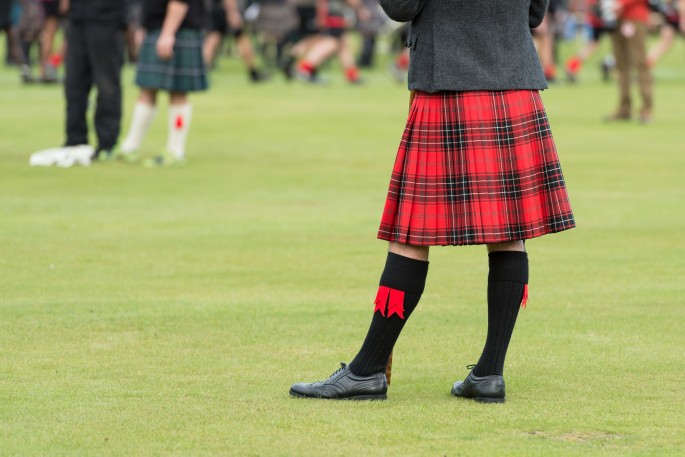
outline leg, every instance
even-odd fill
[[[538,55],[546,77],[550,81],[555,78],[555,69],[553,51],[553,27],[550,13],[547,13],[539,27],[537,28],[535,33]]]
[[[339,39],[338,48],[338,57],[344,70],[347,81],[351,83],[359,83],[359,72],[354,60],[347,34],[343,34]]]
[[[249,35],[241,29],[235,33],[237,47],[239,54],[245,65],[248,71],[249,77],[251,82],[256,83],[264,81],[269,77],[257,70],[255,54],[252,41]]]
[[[254,52],[250,38],[246,33],[242,32],[236,37],[236,43],[238,52],[245,65],[248,70],[255,70],[255,59]]]
[[[524,243],[520,241],[487,245],[489,260],[488,293],[488,332],[486,344],[480,359],[474,370],[474,374],[478,376],[502,375],[505,355],[512,335],[519,308],[523,303],[526,293],[528,278],[528,262]]]
[[[188,101],[186,93],[174,92],[169,92],[170,100],[168,112],[168,138],[166,147],[164,153],[147,160],[143,164],[147,167],[163,167],[181,164],[184,162],[186,141],[189,130],[192,113],[192,108]]]
[[[571,82],[575,82],[577,77],[581,70],[584,62],[592,56],[598,47],[598,40],[592,39],[586,43],[580,51],[574,56],[569,59],[566,64],[566,69],[567,77]]]
[[[390,243],[385,268],[381,277],[379,290],[375,301],[376,305],[370,329],[360,351],[350,364],[350,368],[353,373],[360,375],[368,375],[384,371],[395,343],[399,336],[406,321],[418,304],[419,300],[424,288],[428,267],[428,260],[429,248],[425,247]],[[401,310],[395,314],[395,310]]]
[[[71,24],[69,31],[69,38],[70,44],[66,57],[66,68],[65,91],[67,109],[66,130],[67,137],[65,145],[70,146],[88,144],[88,130],[86,116],[88,105],[88,96],[93,82],[92,71],[88,57],[87,40],[84,25]]]
[[[139,158],[137,152],[141,145],[145,135],[155,116],[156,112],[156,106],[157,90],[146,88],[141,88],[137,102],[135,106],[131,122],[128,133],[120,148],[124,160],[131,162],[135,162]]]
[[[298,67],[298,74],[306,80],[311,81],[317,68],[336,52],[338,48],[338,39],[331,36],[321,36],[318,40],[314,41],[312,47],[307,51]]]
[[[50,75],[48,69],[51,55],[52,55],[54,39],[59,26],[59,19],[54,16],[48,16],[44,22],[43,28],[40,39],[40,76],[42,81],[48,81],[55,76],[54,75]]]
[[[417,260],[424,261],[428,261],[429,257],[429,246],[416,246],[392,242],[389,243],[389,247],[388,251],[395,254]]]
[[[313,48],[305,55],[305,60],[311,63],[315,68],[321,65],[337,51],[339,46],[339,40],[331,36],[327,36],[321,38]]]
[[[156,106],[157,93],[157,89],[147,88],[141,88],[138,99],[138,103],[143,103],[152,106]]]
[[[458,397],[473,398],[479,402],[498,403],[504,402],[505,390],[503,375],[504,361],[520,307],[524,304],[527,297],[528,261],[523,241],[511,242],[487,245],[489,256],[489,269],[487,295],[488,309],[488,327],[486,343],[479,361],[464,381],[455,383],[452,389],[452,394]]]
[[[372,68],[374,63],[374,59],[376,44],[376,35],[372,33],[363,35],[362,49],[360,55],[358,59],[358,63],[359,67],[366,68]]]
[[[192,113],[192,108],[188,101],[187,93],[176,93],[172,92],[170,95],[170,100],[168,124],[168,140],[166,148],[175,158],[180,160],[184,159],[186,151],[186,143],[191,121]]]
[[[292,55],[299,58],[302,57],[321,40],[322,37],[319,35],[312,35],[303,38],[294,45],[291,51]]]
[[[614,113],[613,118],[618,119],[629,119],[631,116],[631,104],[630,87],[631,83],[630,58],[626,39],[619,30],[611,32],[612,47],[616,63],[619,87],[619,109]]]
[[[647,32],[647,25],[643,23],[635,23],[636,28],[635,35],[630,39],[629,48],[631,60],[637,71],[638,80],[638,84],[642,100],[642,106],[640,112],[640,122],[647,123],[651,122],[653,100],[652,99],[652,83],[651,70],[648,63],[646,50]]]
[[[216,31],[211,31],[206,35],[203,45],[203,57],[206,64],[208,68],[212,68],[214,64],[215,59],[223,38],[223,36],[220,32]]]
[[[97,103],[94,121],[99,143],[98,150],[111,151],[117,142],[120,132],[122,109],[121,70],[124,62],[125,44],[124,32],[117,27],[101,24],[95,25],[91,24],[86,26],[89,44],[89,53],[95,84],[98,90]]]
[[[391,243],[375,302],[375,308],[371,324],[361,349],[352,362],[331,376],[328,383],[302,384],[293,385],[290,392],[295,396],[339,399],[344,398],[385,398],[387,387],[385,371],[391,352],[407,320],[415,309],[424,290],[428,267],[428,248]],[[340,387],[332,390],[329,386],[333,383]],[[413,255],[414,257],[404,256],[395,252]]]

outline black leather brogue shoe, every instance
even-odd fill
[[[505,384],[502,376],[497,375],[493,375],[481,377],[477,376],[471,371],[464,381],[459,381],[455,382],[451,390],[451,394],[457,397],[472,399],[478,402],[485,403],[505,403]]]
[[[324,381],[312,383],[299,383],[292,385],[289,392],[291,396],[304,398],[364,400],[385,400],[387,397],[387,382],[385,374],[383,372],[367,376],[358,376],[353,374],[350,370],[348,365],[341,363],[341,368]]]

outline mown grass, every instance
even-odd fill
[[[278,81],[259,87],[249,86],[235,62],[225,62],[213,76],[213,91],[193,98],[195,113],[189,145],[189,164],[181,169],[149,170],[117,163],[70,169],[28,168],[30,152],[62,143],[64,110],[61,92],[56,88],[20,86],[13,71],[0,69],[0,242],[0,455],[545,455],[683,455],[683,395],[685,225],[683,119],[685,69],[682,41],[657,71],[655,124],[604,125],[599,119],[614,108],[615,88],[601,83],[590,64],[580,86],[558,86],[544,93],[578,223],[578,229],[528,242],[531,264],[531,298],[514,335],[506,368],[508,403],[487,407],[449,397],[449,386],[468,372],[463,366],[477,360],[485,333],[484,284],[487,266],[483,247],[433,249],[427,289],[420,307],[398,342],[389,401],[376,403],[336,403],[296,400],[286,395],[291,382],[326,378],[339,361],[350,361],[365,333],[386,246],[375,237],[390,170],[403,125],[407,94],[380,70],[369,74],[366,87],[347,87],[335,72],[331,86],[314,88]],[[153,154],[165,143],[164,108],[143,147]],[[127,69],[125,128],[136,94]]]

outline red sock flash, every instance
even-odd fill
[[[373,312],[380,311],[381,315],[385,317],[390,318],[393,314],[397,314],[401,319],[405,319],[404,312],[404,292],[384,286],[380,286],[375,301],[375,308]],[[386,313],[386,306],[387,308],[387,316]]]

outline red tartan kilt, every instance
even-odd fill
[[[416,245],[464,245],[494,243],[527,239],[572,228],[575,224],[549,123],[538,90],[480,91],[431,93],[416,92],[394,166],[378,238],[398,243]]]

